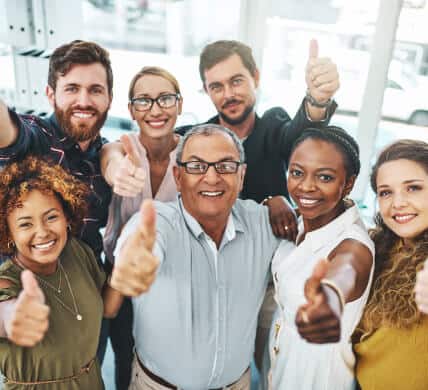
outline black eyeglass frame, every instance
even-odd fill
[[[243,165],[244,163],[245,162],[231,160],[227,160],[214,162],[208,162],[200,160],[190,160],[192,161],[187,161],[185,162],[181,161],[177,161],[177,165],[181,167],[184,167],[186,173],[196,175],[201,175],[206,174],[209,168],[209,167],[213,166],[215,170],[217,173],[222,175],[227,174],[235,174],[238,172],[239,166]],[[189,163],[194,163],[205,164],[205,168],[206,167],[204,171],[197,172],[193,172],[188,170],[188,164],[191,164]],[[236,166],[235,167],[234,171],[226,172],[219,171],[219,164],[223,164],[225,163],[232,163]]]
[[[164,109],[172,108],[173,106],[177,104],[177,102],[181,100],[181,95],[178,93],[168,93],[170,94],[166,94],[160,95],[155,99],[148,97],[137,97],[130,99],[130,103],[137,111],[142,112],[150,111],[152,108],[155,101],[159,108]],[[136,101],[142,100],[144,100],[142,99],[151,101],[150,107],[146,109],[137,109],[138,105],[135,104]],[[172,97],[172,95],[175,99],[174,103],[169,106],[162,106],[159,101],[163,98],[168,97]]]

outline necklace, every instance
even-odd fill
[[[39,276],[37,274],[33,273],[37,279],[39,281],[46,287],[48,287],[58,294],[61,293],[62,272],[63,273],[72,299],[73,305],[74,310],[64,302],[56,295],[52,295],[57,301],[59,303],[68,311],[74,315],[78,321],[82,321],[83,317],[79,312],[74,294],[67,274],[60,261],[58,261],[59,275],[59,284],[57,288],[50,283],[43,279]],[[26,269],[19,261],[15,255],[15,261],[21,268]]]

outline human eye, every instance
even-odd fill
[[[301,170],[297,169],[290,169],[289,172],[290,176],[295,177],[299,177],[303,176],[303,172]]]
[[[410,185],[409,185],[407,189],[409,193],[410,192],[420,191],[423,188],[420,185],[412,184]]]
[[[202,161],[192,161],[186,163],[186,169],[188,172],[195,173],[203,173],[205,172],[208,164]]]
[[[331,175],[327,174],[322,174],[318,175],[319,179],[323,182],[330,182],[335,178]]]
[[[210,88],[211,91],[217,93],[221,92],[223,89],[223,88],[222,84],[218,83],[215,83],[211,85]]]
[[[235,86],[239,86],[244,83],[244,79],[242,78],[236,78],[232,80],[232,85]]]
[[[380,198],[383,198],[391,194],[391,191],[387,189],[382,189],[384,190],[380,190],[377,192],[377,196]]]
[[[222,161],[224,162],[219,162],[216,164],[216,168],[219,173],[223,173],[225,174],[232,173],[236,173],[238,166],[237,162],[233,161]]]
[[[47,220],[50,222],[55,221],[59,218],[59,214],[55,213],[53,213],[47,216]]]
[[[65,92],[70,93],[74,93],[78,91],[78,90],[77,86],[73,85],[69,85],[65,87]]]
[[[103,93],[105,89],[100,86],[96,86],[96,87],[91,88],[91,92],[94,94],[98,94],[98,95]]]
[[[166,95],[163,95],[158,98],[158,101],[161,107],[168,108],[174,105],[176,101],[176,95],[170,94]]]
[[[30,222],[20,222],[22,223],[18,223],[18,228],[23,229],[27,229],[31,227],[32,226]]]
[[[151,106],[152,102],[153,101],[149,98],[138,98],[133,101],[134,105],[140,108],[147,109]]]

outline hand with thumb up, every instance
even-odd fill
[[[135,230],[127,239],[121,248],[119,255],[116,259],[110,282],[110,286],[125,296],[135,297],[148,290],[154,281],[156,276],[156,272],[159,265],[159,261],[152,253],[156,238],[156,213],[152,199],[147,199],[143,201],[140,211],[140,218],[138,226]]]
[[[8,308],[4,318],[4,326],[6,333],[8,339],[19,346],[32,347],[42,340],[49,326],[49,308],[45,303],[45,298],[43,293],[39,286],[35,277],[32,272],[28,270],[24,270],[21,275],[22,287],[24,287],[15,301]]]
[[[339,81],[339,76],[336,65],[332,62],[330,58],[324,57],[319,57],[318,42],[314,39],[310,41],[309,56],[306,68],[306,81],[308,94],[318,103],[323,104],[329,101],[338,89],[340,84]]]
[[[311,276],[307,280],[304,286],[307,303],[301,306],[297,311],[295,321],[299,334],[307,341],[313,343],[331,343],[339,341],[341,332],[340,320],[342,312],[341,301],[335,290],[323,283],[323,279],[326,275],[329,267],[329,262],[326,260],[321,260],[316,265]]]

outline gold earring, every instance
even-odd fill
[[[9,240],[7,243],[7,245],[8,249],[13,250],[15,249],[15,243],[13,241]]]

